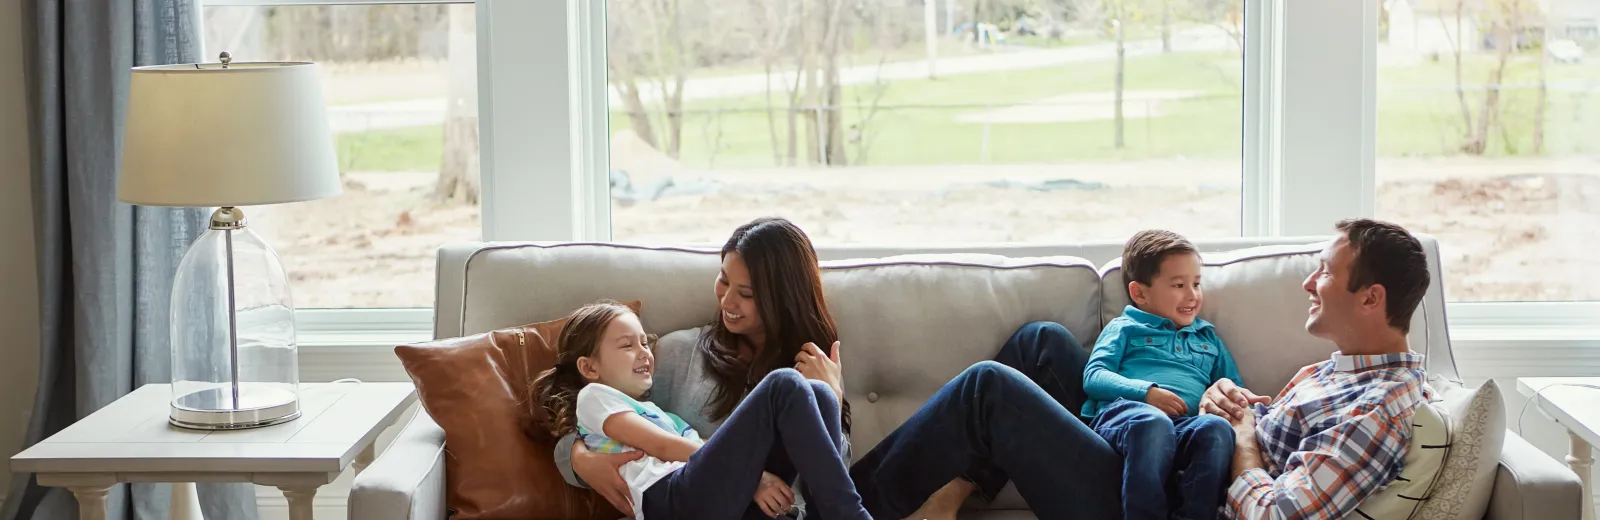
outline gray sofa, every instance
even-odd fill
[[[1104,323],[1119,313],[1127,298],[1116,269],[1121,243],[1105,243],[957,248],[824,248],[824,288],[843,340],[845,387],[854,407],[854,442],[862,454],[913,412],[937,388],[970,364],[992,357],[1013,330],[1031,320],[1059,321],[1088,345]],[[712,285],[719,263],[716,251],[603,244],[535,244],[475,243],[442,247],[438,260],[435,336],[443,338],[558,318],[577,306],[602,298],[643,300],[642,320],[649,332],[662,334],[708,323],[715,313]],[[1275,394],[1301,366],[1327,359],[1334,347],[1303,332],[1307,301],[1299,282],[1314,269],[1322,238],[1210,240],[1197,243],[1206,253],[1206,303],[1201,316],[1213,322],[1238,361],[1247,386],[1262,394]],[[376,461],[354,481],[349,504],[350,518],[357,520],[441,520],[446,518],[443,431],[420,411]],[[1486,518],[1493,520],[1578,519],[1581,492],[1576,475],[1514,434],[1508,432]],[[1459,379],[1450,348],[1436,241],[1424,236],[1435,278],[1412,327],[1412,349],[1427,355],[1433,385],[1455,385]],[[974,519],[1034,518],[1010,488],[996,502],[962,515]]]

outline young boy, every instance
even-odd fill
[[[1089,398],[1081,413],[1091,420],[1091,427],[1124,456],[1123,503],[1125,519],[1215,519],[1228,480],[1235,432],[1225,418],[1198,414],[1200,397],[1213,382],[1226,378],[1243,385],[1233,360],[1210,323],[1196,317],[1203,303],[1200,255],[1190,242],[1176,233],[1156,230],[1139,232],[1126,243],[1122,258],[1122,276],[1134,305],[1126,307],[1122,315],[1108,323],[1096,343],[1085,370],[1084,389]]]

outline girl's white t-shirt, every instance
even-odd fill
[[[697,432],[677,416],[664,411],[653,403],[637,401],[618,390],[602,384],[594,383],[584,386],[579,392],[577,400],[577,434],[590,451],[605,453],[623,453],[637,450],[608,437],[603,433],[603,425],[606,419],[617,413],[635,413],[666,431],[698,442],[702,441]],[[662,478],[681,468],[686,463],[663,461],[653,456],[646,455],[640,459],[626,463],[620,469],[620,474],[629,487],[637,520],[643,520],[643,492]]]

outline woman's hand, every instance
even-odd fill
[[[573,449],[572,469],[582,480],[603,497],[616,509],[628,517],[634,516],[631,492],[620,474],[620,467],[626,463],[640,459],[645,453],[638,451],[611,454],[590,452],[581,442],[576,442]]]
[[[794,494],[791,488],[784,481],[773,474],[763,471],[760,482],[754,496],[754,501],[768,517],[776,518],[781,515],[787,514],[794,503]]]
[[[814,343],[805,343],[795,358],[795,369],[808,379],[819,381],[828,384],[840,400],[844,399],[844,391],[842,387],[842,377],[840,361],[840,343],[836,340],[832,346],[831,355],[824,354]]]

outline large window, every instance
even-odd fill
[[[695,246],[720,242],[733,226],[759,215],[796,219],[820,244],[955,244],[1116,240],[1142,228],[1163,227],[1197,237],[1327,234],[1337,218],[1375,214],[1442,239],[1447,293],[1452,301],[1577,300],[1600,298],[1600,282],[1584,281],[1582,252],[1600,227],[1600,153],[1600,104],[1591,99],[1600,70],[1593,64],[1600,4],[1570,0],[1370,0],[1366,2],[1246,2],[1242,0],[607,0],[389,2],[375,0],[210,0],[205,11],[207,53],[229,51],[239,60],[306,60],[322,64],[346,188],[338,199],[248,209],[253,224],[280,250],[302,308],[429,307],[437,246],[471,240],[602,240]],[[342,318],[330,313],[312,320],[335,329]]]
[[[1376,185],[1376,215],[1441,238],[1447,296],[1454,301],[1600,300],[1600,280],[1589,275],[1600,234],[1600,161],[1600,68],[1595,62],[1600,45],[1596,32],[1600,1],[1483,0],[1479,1],[1385,0],[1379,26]]]
[[[622,242],[719,243],[733,227],[756,216],[778,215],[795,220],[819,243],[936,244],[1073,241],[1121,238],[1143,228],[1164,227],[1198,237],[1238,236],[1241,232],[1244,17],[1242,0],[1075,0],[1071,1],[901,0],[846,2],[827,0],[610,0],[604,11],[609,82],[610,236]]]
[[[475,16],[474,4],[438,4],[278,5],[266,0],[255,6],[237,1],[204,9],[206,50],[211,55],[227,50],[237,61],[310,61],[320,64],[344,188],[342,195],[326,200],[245,209],[252,227],[275,247],[289,272],[298,308],[428,307],[433,301],[435,250],[444,243],[480,240],[478,173],[478,129]]]

